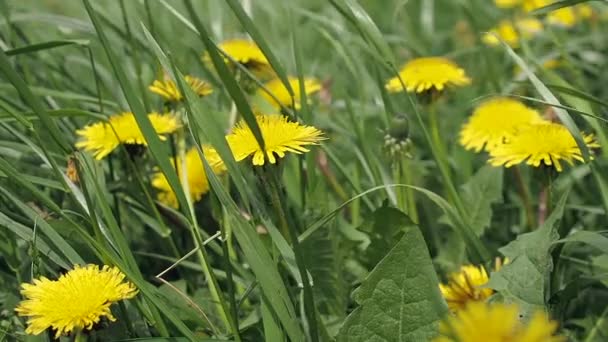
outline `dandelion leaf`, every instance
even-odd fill
[[[345,342],[418,341],[426,341],[435,336],[438,322],[447,308],[438,288],[438,280],[434,269],[424,240],[418,228],[414,226],[408,226],[400,240],[378,264],[353,294],[354,299],[360,306],[353,311],[346,319],[337,337],[337,342]]]
[[[499,271],[492,274],[488,286],[496,290],[507,301],[519,304],[522,309],[521,314],[526,318],[534,310],[544,309],[548,293],[548,280],[553,267],[551,252],[554,246],[554,242],[559,239],[558,228],[566,201],[567,193],[561,197],[553,212],[540,228],[535,231],[519,235],[516,240],[501,248],[500,252],[511,261],[502,267]]]
[[[502,202],[503,176],[503,169],[487,165],[483,167],[465,184],[461,188],[462,199],[468,214],[468,222],[472,230],[479,236],[490,226],[492,215],[492,204],[498,203]]]

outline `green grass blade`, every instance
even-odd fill
[[[67,46],[71,45],[84,46],[89,46],[89,40],[78,40],[70,39],[68,40],[57,40],[41,43],[33,44],[5,51],[7,56],[13,56],[47,50],[59,47]]]

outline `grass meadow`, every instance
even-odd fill
[[[608,87],[608,2],[577,0],[75,0],[0,0],[0,341],[333,341],[588,342],[608,340]]]

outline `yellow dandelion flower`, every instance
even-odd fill
[[[494,0],[496,6],[500,8],[512,8],[521,5],[522,1],[523,0]]]
[[[274,107],[276,110],[280,110],[281,106],[290,107],[292,106],[292,99],[287,89],[280,79],[276,78],[268,82],[264,85],[267,91],[261,88],[258,90],[258,94]],[[300,87],[298,78],[293,77],[289,77],[288,80],[291,87],[294,93],[294,99],[295,109],[300,109],[301,105],[300,92]],[[315,78],[304,78],[304,86],[306,95],[311,95],[317,92],[321,89],[321,84]]]
[[[133,298],[137,294],[137,290],[134,285],[128,282],[123,282],[125,275],[116,267],[103,266],[100,270],[97,265],[75,266],[74,268],[54,281],[44,277],[34,280],[33,284],[25,283],[21,285],[21,293],[26,299],[21,302],[15,310],[21,316],[29,317],[26,333],[37,335],[49,328],[56,330],[56,338],[64,334],[85,329],[91,329],[93,325],[99,322],[102,317],[106,317],[111,321],[116,321],[110,310],[112,304],[121,300]]]
[[[542,31],[543,27],[542,22],[533,18],[527,18],[525,19],[520,19],[513,23],[511,21],[505,20],[501,21],[496,28],[492,29],[489,33],[483,35],[482,40],[485,44],[492,46],[496,46],[500,44],[499,38],[512,47],[518,47],[521,38],[529,39],[538,33]]]
[[[185,159],[185,164],[187,172],[187,183],[191,199],[195,202],[200,200],[209,190],[209,186],[204,166],[197,149],[193,147],[185,153]],[[157,172],[152,179],[152,186],[159,190],[157,197],[159,201],[174,208],[178,208],[178,201],[164,174]],[[203,152],[207,161],[217,175],[225,171],[225,166],[216,150],[209,146],[203,146]],[[184,161],[180,160],[177,164],[177,171],[179,177],[182,165],[184,165]],[[171,163],[175,165],[172,158]]]
[[[521,129],[503,144],[497,146],[490,151],[490,158],[488,162],[494,166],[501,166],[510,167],[524,162],[535,167],[539,167],[543,164],[547,166],[554,166],[557,171],[561,172],[562,168],[561,161],[563,160],[572,165],[575,160],[584,161],[580,150],[571,134],[566,127],[560,124],[552,123],[536,124]],[[584,140],[588,148],[596,148],[600,147],[592,134],[583,134]]]
[[[182,100],[183,96],[180,92],[178,87],[174,81],[168,77],[163,80],[156,80],[147,88],[152,92],[161,96],[167,100],[167,101],[178,102]],[[188,75],[184,77],[186,82],[197,95],[204,96],[211,94],[213,90],[210,84],[198,78]]]
[[[463,265],[458,272],[450,274],[448,284],[439,284],[440,290],[446,301],[451,311],[456,311],[462,309],[468,303],[472,301],[484,301],[494,293],[493,289],[481,287],[489,281],[488,274],[482,266],[468,265]]]
[[[523,7],[524,11],[529,12],[546,6],[550,4],[552,2],[549,0],[523,0]]]
[[[549,320],[543,312],[535,312],[530,321],[524,323],[519,320],[519,310],[517,306],[498,303],[490,305],[485,303],[473,302],[468,305],[462,310],[457,312],[455,316],[448,316],[440,325],[440,336],[434,339],[433,342],[483,342],[490,341],[513,342],[558,342],[567,341],[564,337],[554,335],[557,329],[557,323]]]
[[[485,148],[485,150],[490,150],[496,146],[503,143],[505,139],[510,137],[521,127],[525,125],[540,123],[545,122],[537,111],[526,106],[519,101],[513,99],[502,97],[497,97],[484,102],[476,108],[466,124],[462,128],[460,132],[460,144],[469,150],[473,150],[478,152]]]
[[[405,86],[407,92],[412,92],[421,93],[430,90],[442,91],[447,85],[462,86],[470,84],[471,80],[467,76],[464,69],[460,68],[457,64],[446,58],[438,57],[427,57],[414,59],[405,64],[400,71],[399,75]],[[386,87],[389,92],[399,92],[404,90],[399,77],[394,77],[387,82]]]
[[[593,17],[593,9],[590,5],[584,4],[580,4],[573,7],[575,10],[578,16],[583,19],[588,19],[592,17]]]
[[[235,61],[241,64],[252,71],[261,74],[266,75],[272,72],[272,69],[268,60],[259,47],[254,42],[244,39],[233,39],[224,41],[217,46],[224,53],[229,56]],[[209,54],[205,53],[202,60],[209,64],[211,60]],[[226,59],[225,63],[229,63],[229,59]]]
[[[128,112],[110,116],[107,122],[98,122],[75,131],[82,138],[76,143],[76,147],[92,152],[97,160],[100,160],[109,154],[121,144],[147,146],[147,143],[137,123],[133,113]],[[172,133],[180,127],[180,123],[176,116],[169,114],[162,115],[158,113],[150,113],[148,117],[157,134],[164,140],[164,135]]]
[[[278,161],[276,157],[283,158],[286,152],[290,152],[298,154],[304,153],[310,151],[303,146],[318,144],[323,138],[323,133],[315,127],[303,125],[297,122],[288,121],[287,117],[279,115],[258,115],[256,118],[264,140],[265,145],[266,155],[270,163],[274,164]],[[253,155],[252,165],[264,165],[265,161],[264,152],[258,144],[252,132],[245,122],[241,121],[235,127],[232,133],[226,137],[236,161],[240,161]]]
[[[574,9],[571,7],[564,7],[551,12],[547,15],[547,21],[551,24],[566,27],[571,27],[575,25],[577,21],[576,15]]]

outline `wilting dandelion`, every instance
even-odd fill
[[[264,85],[266,90],[260,88],[257,93],[277,110],[281,110],[281,106],[288,107],[294,107],[297,111],[301,106],[301,94],[300,84],[298,78],[293,77],[289,77],[288,82],[294,93],[293,104],[292,99],[287,89],[280,79],[276,78],[268,82]],[[317,92],[322,88],[320,83],[315,78],[304,78],[304,84],[305,94],[308,96]]]
[[[520,321],[518,306],[499,303],[489,304],[478,302],[471,302],[464,309],[456,312],[455,316],[448,316],[440,325],[440,336],[434,339],[433,342],[483,342],[490,341],[513,342],[557,342],[566,341],[564,337],[554,335],[557,328],[557,323],[548,319],[544,312],[535,312],[527,323]]]
[[[574,138],[564,125],[553,123],[547,123],[543,124],[535,124],[521,129],[504,143],[490,150],[490,156],[489,163],[494,166],[499,166],[503,165],[507,167],[523,163],[536,167],[540,167],[541,165],[552,166],[558,171],[562,171],[561,161],[565,161],[572,165],[575,160],[582,162],[584,161],[582,154]],[[592,134],[583,134],[584,141],[588,148],[598,148],[600,147]]]
[[[287,117],[279,115],[258,115],[256,119],[262,134],[264,140],[265,146],[266,157],[271,164],[277,163],[277,157],[283,158],[287,151],[298,154],[310,151],[305,146],[318,144],[323,139],[323,133],[315,127],[303,125],[297,122],[290,121]],[[235,127],[232,133],[226,137],[236,160],[240,161],[253,155],[252,161],[253,165],[264,165],[265,161],[264,152],[257,142],[253,133],[244,121],[240,121]]]
[[[185,165],[187,173],[187,184],[191,198],[195,202],[201,199],[203,195],[209,191],[209,186],[202,159],[201,159],[197,148],[193,147],[185,153]],[[159,201],[174,208],[178,208],[178,201],[164,174],[157,172],[152,179],[152,186],[159,190],[158,197]],[[204,146],[203,151],[205,158],[215,173],[219,174],[225,170],[225,166],[223,163],[216,150],[209,146]],[[177,174],[181,175],[181,169],[184,164],[184,160],[178,160],[177,165]],[[175,164],[174,159],[170,163]]]
[[[389,80],[386,85],[386,89],[391,92],[399,92],[404,90],[404,85],[407,92],[421,93],[434,90],[441,91],[450,85],[457,86],[464,86],[470,84],[471,80],[467,76],[464,69],[460,68],[457,64],[446,58],[440,57],[425,57],[411,60],[403,66],[399,73],[399,77],[394,77]]]
[[[502,97],[497,97],[484,102],[476,108],[466,124],[462,128],[460,132],[460,144],[467,149],[478,152],[485,148],[485,150],[489,150],[502,143],[516,133],[518,128],[532,124],[543,123],[544,121],[537,111],[528,107],[519,101],[513,99]]]
[[[101,160],[112,152],[121,144],[128,145],[132,145],[147,146],[147,142],[137,123],[133,113],[129,112],[113,115],[109,117],[108,122],[98,122],[87,126],[75,132],[82,138],[76,143],[76,148],[81,148],[87,151],[92,152],[97,160]],[[150,113],[148,117],[154,129],[161,139],[164,139],[164,135],[175,132],[180,127],[180,123],[176,116],[172,114],[168,114]]]
[[[138,292],[134,285],[129,282],[124,282],[125,276],[117,267],[103,266],[100,270],[97,265],[76,266],[74,269],[61,276],[56,280],[50,280],[44,277],[34,280],[33,284],[25,283],[21,285],[21,292],[25,299],[15,309],[20,316],[28,317],[27,333],[37,335],[50,328],[55,330],[55,337],[58,338],[62,335],[80,331],[84,329],[90,329],[104,317],[112,321],[116,320],[109,309],[112,304],[124,299],[133,298]]]
[[[147,88],[152,92],[161,96],[167,101],[172,102],[178,102],[182,100],[183,96],[175,82],[167,77],[162,80],[156,80]],[[183,78],[193,91],[193,92],[199,96],[205,96],[211,94],[213,90],[210,84],[198,78],[188,75]]]

